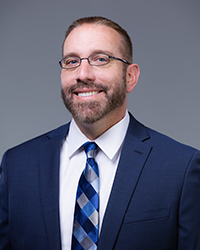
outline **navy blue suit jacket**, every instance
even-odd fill
[[[104,218],[98,246],[98,250],[177,250],[200,250],[200,155],[199,151],[181,144],[142,125],[131,116],[131,121],[128,129],[110,197]],[[1,165],[0,190],[0,250],[60,250],[61,246],[59,214],[59,164],[61,144],[68,131],[69,123],[55,130],[20,145],[6,152]]]

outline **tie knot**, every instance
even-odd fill
[[[98,147],[96,143],[94,142],[87,142],[83,144],[83,147],[87,156],[87,158],[94,158],[96,154],[97,147]]]

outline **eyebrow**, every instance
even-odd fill
[[[95,54],[106,54],[112,56],[113,56],[113,53],[111,51],[105,50],[95,50],[89,55],[88,56]],[[80,57],[77,53],[73,52],[70,53],[66,54],[65,54],[63,58],[72,57]]]
[[[72,57],[79,57],[78,54],[71,52],[73,53],[69,53],[63,56],[63,58]]]

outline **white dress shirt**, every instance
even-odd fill
[[[59,199],[60,211],[61,240],[62,244],[62,250],[70,250],[71,248],[72,230],[73,226],[74,212],[77,188],[79,180],[86,163],[86,155],[82,147],[83,144],[89,140],[79,129],[74,120],[72,119],[70,126],[69,132],[66,138],[63,142],[60,155],[60,195]],[[99,197],[100,201],[99,212],[99,232],[100,232],[104,215],[111,190],[117,167],[123,143],[129,123],[129,116],[127,111],[125,117],[121,121],[116,124],[95,140],[95,141],[99,148],[98,154],[95,158],[98,164],[99,170],[99,178],[100,184]]]

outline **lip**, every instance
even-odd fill
[[[78,96],[81,97],[87,97],[96,95],[100,92],[94,91],[90,91],[92,92],[82,92],[78,93]]]
[[[102,94],[102,90],[92,89],[81,89],[74,91],[74,93],[77,97],[82,98],[91,98],[96,96],[100,94],[101,92]]]

